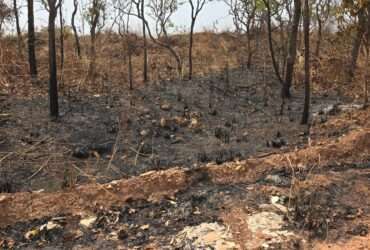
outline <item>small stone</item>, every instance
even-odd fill
[[[168,111],[172,109],[171,105],[167,103],[165,103],[161,105],[160,108],[165,111]]]
[[[168,123],[166,119],[162,117],[160,120],[160,126],[163,128],[167,127],[167,123]]]
[[[123,240],[127,238],[128,236],[127,230],[125,229],[121,229],[120,231],[119,229],[118,235],[118,239]]]
[[[280,197],[278,196],[272,196],[270,199],[271,203],[274,204],[278,203],[280,199]]]
[[[73,152],[72,156],[77,158],[84,159],[89,157],[89,151],[87,147],[77,147]]]
[[[143,137],[147,136],[149,134],[149,130],[143,129],[145,130],[140,131],[140,135]]]
[[[88,228],[92,227],[92,225],[96,222],[97,218],[96,216],[91,216],[93,217],[90,217],[80,220],[80,225],[84,226],[84,227]]]
[[[265,181],[278,185],[282,183],[283,182],[280,176],[278,175],[268,175],[267,177],[266,175]]]
[[[29,231],[23,236],[28,240],[31,240],[35,238],[40,234],[40,230],[38,229],[34,229]]]

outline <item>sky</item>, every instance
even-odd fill
[[[202,11],[199,15],[199,17],[196,23],[195,30],[197,32],[208,30],[218,31],[233,30],[233,25],[232,18],[229,14],[227,5],[222,1],[218,0],[214,0],[207,3]],[[174,14],[171,20],[176,26],[172,31],[175,32],[183,32],[189,30],[190,22],[190,6],[186,1]],[[35,25],[38,30],[47,25],[48,14],[44,9],[39,0],[35,0]],[[63,8],[66,25],[70,25],[70,21],[73,8],[73,0],[64,0],[64,4]],[[27,15],[26,0],[19,0],[21,8],[20,10],[21,14],[21,27],[25,32],[27,29]],[[131,31],[140,32],[140,21],[133,17],[131,19]],[[89,27],[81,25],[81,17],[79,14],[78,21],[79,30],[82,34],[83,31],[87,32]],[[14,32],[14,25],[7,27],[10,31]],[[11,0],[7,0],[5,1],[11,3]],[[80,6],[84,5],[82,0]],[[59,24],[58,20],[55,24]]]

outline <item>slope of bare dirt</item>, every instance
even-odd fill
[[[369,224],[370,206],[366,201],[369,189],[370,145],[370,130],[360,129],[337,139],[329,139],[315,143],[316,145],[292,152],[219,165],[209,164],[193,170],[172,169],[164,171],[146,173],[140,176],[103,185],[85,185],[73,190],[54,193],[27,193],[3,194],[0,199],[2,232],[3,244],[15,244],[20,247],[30,246],[77,247],[76,249],[87,247],[125,248],[172,249],[178,246],[185,247],[184,242],[173,241],[177,234],[184,234],[190,236],[194,225],[208,226],[206,236],[209,240],[209,230],[222,230],[217,226],[209,223],[220,223],[230,229],[236,249],[253,249],[265,245],[287,249],[328,247],[340,241],[343,246],[359,247],[367,245],[356,240],[356,237],[367,237]],[[260,214],[272,216],[282,224],[265,224],[262,236],[258,233],[261,224],[255,230],[253,224]],[[61,226],[56,230],[52,229],[41,231],[35,236],[28,239],[24,238],[27,233],[51,220]],[[89,216],[96,216],[91,229],[85,229],[78,224],[81,219]],[[182,231],[188,225],[186,233]],[[325,244],[319,239],[326,239]],[[164,223],[165,227],[158,231]]]

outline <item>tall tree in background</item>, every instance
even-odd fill
[[[59,114],[58,99],[58,94],[57,71],[56,47],[55,21],[57,16],[58,7],[59,9],[61,6],[61,0],[43,0],[43,3],[49,14],[48,21],[48,39],[49,61],[49,108],[50,116],[54,118],[58,118]]]
[[[34,17],[34,1],[32,0],[27,0],[28,16],[28,57],[30,72],[31,78],[33,81],[37,80],[37,73],[38,75],[37,67],[37,63],[35,49],[35,38]]]
[[[189,67],[189,75],[188,77],[190,81],[192,79],[193,71],[193,59],[192,55],[193,47],[193,37],[195,25],[196,20],[199,14],[203,8],[207,1],[208,0],[188,0],[189,3],[191,8],[191,21],[189,39],[189,49],[188,53]]]
[[[73,0],[73,3],[74,7],[71,19],[71,24],[74,35],[75,41],[75,46],[78,57],[81,59],[81,49],[78,32],[76,27],[75,20],[76,15],[78,10],[78,0]]]
[[[237,32],[241,34],[245,33],[247,40],[247,48],[248,52],[247,59],[247,68],[250,69],[252,62],[252,58],[254,50],[252,48],[252,30],[257,28],[256,20],[258,15],[260,11],[260,6],[257,6],[260,4],[259,0],[253,0],[249,1],[245,0],[225,0],[225,3],[229,6],[230,10],[229,12],[233,17],[233,22]],[[257,39],[256,40],[257,43]]]
[[[148,58],[147,43],[146,30],[146,26],[144,21],[145,17],[145,7],[144,0],[141,0],[141,9],[140,7],[141,14],[144,18],[142,20],[143,45],[144,49],[143,58],[143,78],[144,82],[147,82],[149,80],[148,75]]]
[[[270,0],[263,0],[264,4],[266,8],[266,21],[267,25],[268,41],[270,54],[272,61],[273,67],[275,74],[282,86],[284,86],[284,81],[280,73],[278,64],[276,59],[275,52],[273,44],[273,37],[272,18],[273,14],[272,9],[272,5]]]
[[[167,30],[171,23],[170,19],[177,9],[178,5],[177,0],[151,0],[148,5],[149,14],[155,20],[155,25],[156,37],[154,37],[147,19],[143,12],[141,10],[141,0],[131,0],[137,9],[136,14],[131,12],[131,15],[135,16],[141,20],[145,23],[146,30],[148,33],[149,37],[153,43],[169,51],[176,61],[177,67],[177,71],[180,78],[182,78],[182,61],[179,55],[173,47]]]
[[[315,52],[315,56],[318,58],[320,54],[320,50],[322,38],[322,32],[323,26],[328,19],[330,15],[332,0],[317,0],[315,4],[315,8],[316,14],[315,12],[317,24],[317,36]]]
[[[118,32],[124,42],[123,42],[125,54],[125,59],[128,59],[128,63],[126,63],[127,67],[127,72],[129,85],[129,89],[133,91],[133,72],[132,61],[133,45],[132,38],[135,35],[131,35],[129,30],[130,24],[130,18],[132,10],[132,0],[113,0],[114,7],[117,11],[117,18],[115,19],[118,27]]]
[[[22,37],[20,25],[19,18],[19,12],[18,7],[17,0],[13,0],[13,9],[15,20],[17,36],[18,53],[19,55],[21,54],[22,44]]]
[[[59,16],[60,34],[60,67],[62,72],[63,72],[64,64],[64,26],[63,11],[63,7],[62,9],[63,4],[63,0],[60,0],[59,12]]]
[[[284,98],[289,98],[291,95],[290,90],[293,78],[294,68],[295,63],[296,59],[297,43],[297,38],[298,30],[301,14],[301,0],[294,0],[294,13],[293,20],[289,34],[288,51],[286,67],[285,81],[283,85],[282,92],[283,99]]]
[[[10,21],[12,18],[12,9],[8,7],[8,5],[2,0],[0,0],[0,38],[2,34],[2,28],[6,21]]]
[[[310,39],[309,35],[310,23],[310,11],[309,2],[308,0],[304,0],[304,18],[303,22],[304,30],[304,49],[305,47],[304,54],[304,70],[305,74],[304,79],[305,92],[304,99],[304,106],[302,118],[301,124],[307,124],[309,119],[310,97],[310,61],[309,63],[310,57]]]
[[[89,75],[91,78],[93,83],[95,82],[96,74],[96,41],[97,35],[103,27],[105,23],[105,10],[106,6],[104,0],[92,0],[88,9],[88,11],[86,14],[86,19],[90,26],[90,56]]]
[[[353,42],[349,67],[347,77],[347,81],[348,83],[352,82],[352,80],[354,76],[357,65],[357,60],[359,55],[360,49],[364,34],[365,34],[367,21],[366,16],[366,7],[367,1],[361,1],[357,4],[358,5],[354,4],[351,6],[347,6],[352,9],[350,10],[352,14],[357,16],[356,34],[353,40]],[[345,2],[344,4],[349,1],[344,1]]]

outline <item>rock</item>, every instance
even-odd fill
[[[59,229],[62,228],[60,225],[52,221],[49,221],[49,222],[41,226],[40,227],[40,231],[50,231],[55,229]]]
[[[118,239],[123,240],[127,239],[127,238],[129,235],[126,229],[120,229],[118,232]]]
[[[189,128],[198,128],[199,126],[199,124],[198,119],[194,118],[191,118],[191,122],[190,123]]]
[[[24,236],[26,238],[24,239],[31,240],[35,239],[38,235],[39,237],[40,231],[37,227],[37,229],[29,230],[31,231],[26,232]]]
[[[93,144],[89,146],[89,150],[97,152],[100,155],[108,154],[112,151],[114,144],[113,142],[109,142],[107,143],[97,144]]]
[[[216,127],[214,133],[215,137],[219,139],[225,143],[229,143],[230,141],[230,133],[226,128],[220,127]]]
[[[216,116],[218,113],[216,109],[213,109],[209,111],[209,114],[213,116]]]
[[[89,156],[89,152],[88,148],[84,146],[85,147],[79,147],[75,148],[72,154],[72,156],[77,158],[84,159],[88,158]]]
[[[151,110],[148,108],[143,108],[142,113],[143,115],[147,115],[151,113]]]
[[[228,250],[241,249],[234,241],[232,234],[228,231],[226,227],[220,224],[216,223],[203,223],[196,226],[189,226],[185,227],[182,231],[178,233],[174,241],[175,247],[182,249],[197,249],[212,250],[210,249],[219,250]]]
[[[280,201],[280,197],[278,196],[271,196],[270,199],[271,203],[274,204],[278,203]]]
[[[88,217],[84,219],[80,220],[80,225],[84,226],[84,227],[88,228],[92,227],[95,222],[96,222],[97,218],[96,216],[90,216],[92,217]]]
[[[145,130],[141,130],[140,133],[140,135],[143,137],[147,136],[149,134],[149,130],[143,129]]]
[[[160,108],[165,111],[168,111],[172,109],[172,107],[169,103],[165,103],[161,105]]]
[[[250,232],[250,237],[249,241],[244,245],[245,249],[293,249],[295,249],[291,247],[296,245],[302,240],[292,232],[284,229],[285,225],[284,216],[273,212],[261,212],[248,216],[247,221],[248,228]],[[275,246],[279,246],[278,248]]]
[[[348,232],[349,234],[354,235],[366,236],[369,232],[369,228],[368,225],[364,224],[358,224],[360,225],[356,225],[353,229]]]
[[[166,119],[162,117],[160,120],[160,125],[163,129],[164,128],[166,127],[168,123]]]
[[[279,210],[281,212],[287,214],[288,212],[288,208],[286,206],[276,203],[274,203],[273,206]]]
[[[279,184],[283,183],[283,181],[279,175],[267,175],[265,179],[265,181],[270,182],[268,183],[272,183],[276,185],[281,185]]]
[[[266,146],[267,144],[267,147],[281,148],[283,146],[287,145],[287,142],[282,138],[277,138],[270,141],[267,141]]]

